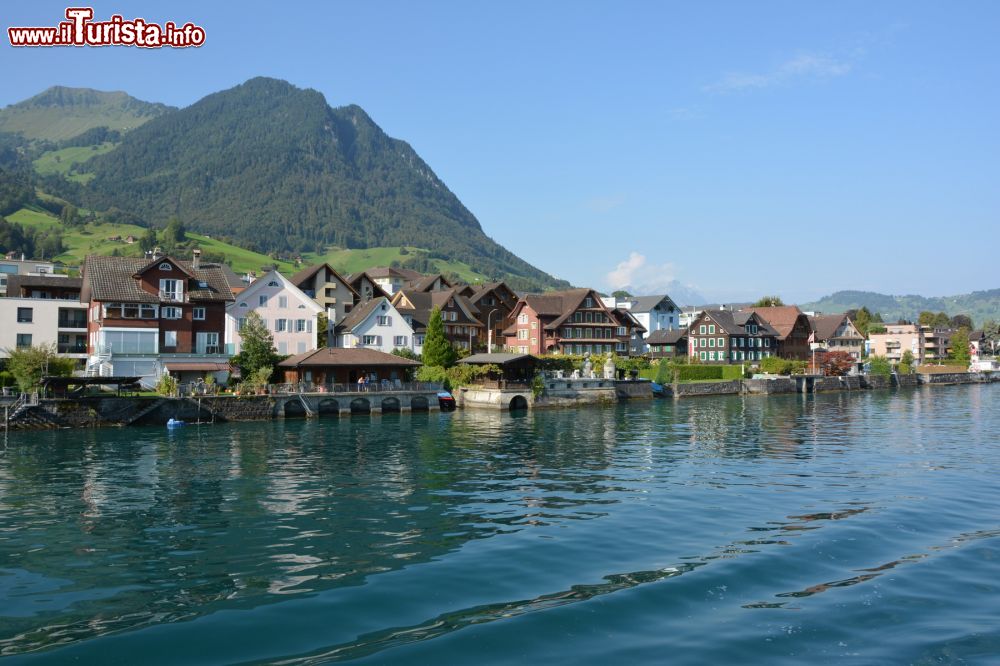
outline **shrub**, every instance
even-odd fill
[[[177,391],[177,380],[169,374],[164,373],[159,378],[155,387],[156,393],[159,395],[169,397],[176,395]]]
[[[889,377],[892,373],[892,368],[888,359],[883,356],[871,356],[869,359],[869,374],[879,376]]]
[[[717,365],[693,365],[680,366],[676,368],[676,374],[679,381],[719,380],[723,379],[723,366]]]

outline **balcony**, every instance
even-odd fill
[[[64,316],[60,314],[57,326],[61,329],[86,329],[88,324],[86,314],[81,312],[81,316]]]
[[[57,352],[60,354],[85,354],[88,352],[86,343],[62,343],[57,345]]]
[[[159,299],[164,302],[185,302],[184,292],[180,291],[169,291],[161,290],[159,293]]]

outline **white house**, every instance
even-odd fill
[[[318,331],[317,319],[323,308],[279,272],[273,270],[264,274],[236,296],[236,300],[226,307],[226,352],[237,355],[241,350],[240,332],[250,312],[257,312],[272,335],[277,353],[282,355],[303,353],[318,348]]]
[[[407,321],[385,297],[379,297],[355,306],[352,310],[336,327],[336,346],[346,348],[367,348],[389,353],[396,349],[402,348],[420,353],[419,349],[415,347],[414,330]]]
[[[644,341],[652,333],[659,330],[674,330],[681,327],[681,311],[673,300],[667,294],[662,295],[636,296],[622,298],[606,297],[601,298],[608,307],[627,311],[646,329],[642,333],[642,341],[632,353],[644,353],[648,350],[648,346]]]

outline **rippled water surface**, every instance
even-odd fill
[[[329,662],[450,664],[487,663],[613,664],[618,663],[1000,663],[1000,443],[996,385],[816,396],[706,398],[510,416],[476,412],[191,427],[173,434],[159,428],[12,434],[0,457],[0,652],[12,662],[143,663]]]

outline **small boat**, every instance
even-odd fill
[[[456,401],[450,392],[442,391],[437,394],[439,402],[439,406],[441,410],[452,411],[456,409]]]
[[[652,392],[655,397],[665,397],[666,392],[663,385],[655,382],[651,382],[651,388]]]
[[[181,420],[177,420],[171,417],[166,424],[168,429],[176,428],[186,426],[185,422]]]

